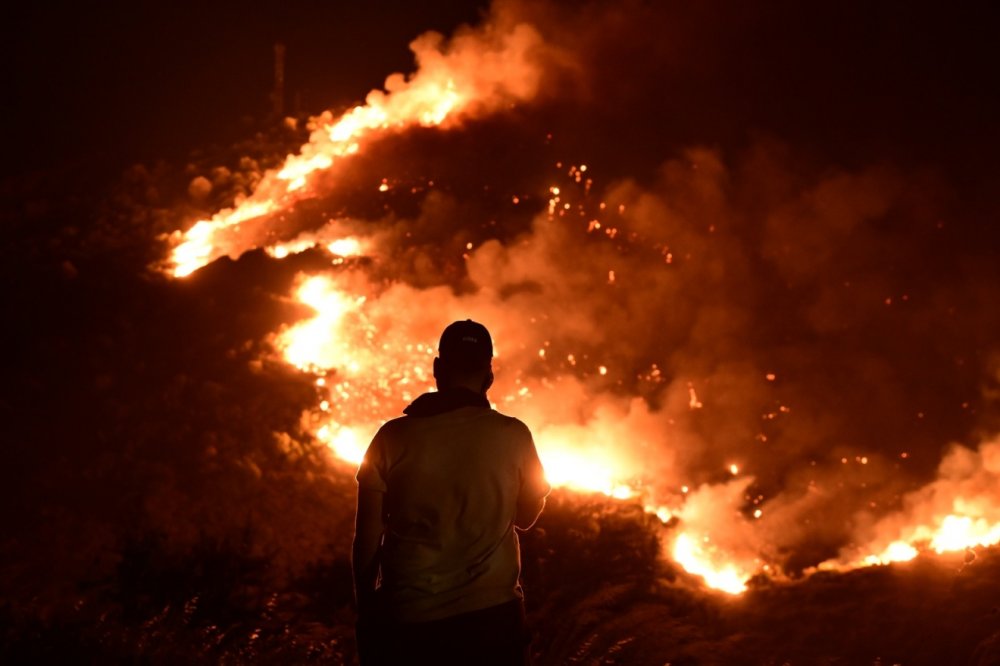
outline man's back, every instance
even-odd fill
[[[541,513],[549,489],[529,431],[521,421],[493,412],[486,395],[493,382],[491,336],[483,325],[466,319],[449,325],[442,334],[433,366],[438,391],[423,394],[403,411],[407,416],[387,422],[374,437],[358,472],[358,503],[352,562],[359,613],[357,636],[362,664],[430,663],[523,666],[531,661],[522,594],[518,581],[520,565],[516,528],[528,529]]]
[[[418,402],[407,416],[386,423],[376,436],[358,476],[361,487],[384,492],[385,531],[381,559],[383,604],[389,616],[401,622],[424,622],[489,607],[520,598],[518,541],[512,526],[520,497],[544,497],[547,488],[528,428],[516,419],[499,414],[488,407],[468,406],[442,411]]]

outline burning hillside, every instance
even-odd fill
[[[395,142],[404,156],[408,128],[475,133],[475,120],[538,103],[540,85],[562,74],[573,54],[545,43],[536,26],[514,22],[502,8],[484,27],[460,33],[449,42],[430,34],[412,43],[418,68],[409,76],[394,74],[360,106],[312,118],[309,141],[279,167],[261,173],[254,188],[234,205],[176,235],[166,270],[181,279],[213,260],[260,248],[280,260],[313,248],[331,255],[330,268],[301,273],[291,297],[315,314],[274,334],[273,345],[288,363],[316,376],[320,404],[303,417],[314,435],[347,463],[357,464],[378,424],[433,384],[428,372],[439,322],[473,315],[497,330],[501,376],[493,401],[534,426],[544,462],[555,484],[625,499],[636,496],[664,520],[681,518],[671,549],[676,560],[715,587],[738,593],[754,573],[782,571],[800,541],[830,541],[827,525],[788,530],[817,513],[874,515],[891,512],[918,475],[906,473],[911,452],[897,442],[841,444],[840,458],[827,454],[836,427],[809,434],[805,421],[823,417],[810,402],[826,392],[825,348],[845,329],[860,328],[878,348],[877,331],[933,314],[934,289],[914,276],[889,277],[866,248],[898,244],[893,262],[927,262],[943,226],[928,195],[911,174],[887,167],[821,175],[795,184],[766,148],[758,148],[754,164],[735,174],[718,152],[695,148],[664,164],[652,185],[601,182],[600,169],[557,160],[545,180],[518,188],[484,162],[482,188],[507,201],[472,220],[438,212],[454,197],[441,193],[443,173],[405,177],[393,163],[369,163],[368,187],[387,202],[377,217],[344,216],[336,194],[339,173],[357,168],[351,157],[378,143]],[[922,546],[942,553],[1000,542],[1000,501],[991,445],[962,455],[959,475],[983,481],[948,485],[949,462],[933,490],[935,508],[882,519],[902,532],[883,552],[864,553],[861,563],[913,558]],[[410,249],[411,228],[434,223],[426,251],[465,266],[431,278],[432,286],[413,285],[398,255]],[[893,361],[862,347],[855,353],[832,352],[860,373],[898,381]],[[408,198],[416,216],[397,215],[394,198]],[[318,199],[307,223],[297,219],[302,202]],[[840,528],[843,541],[862,517],[851,517]],[[756,193],[775,189],[774,180],[787,186],[769,199]],[[781,487],[791,474],[806,487]],[[898,242],[915,230],[927,240]],[[741,199],[756,195],[757,214]],[[378,270],[356,261],[362,256],[378,263]],[[799,470],[805,452],[811,470]]]
[[[539,532],[525,535],[525,575],[541,663],[812,663],[820,659],[938,664],[943,655],[990,655],[1000,536],[1000,411],[997,404],[1000,265],[987,223],[998,210],[977,181],[952,165],[954,146],[918,148],[905,126],[869,141],[894,105],[872,105],[870,119],[791,68],[782,47],[801,48],[804,61],[840,85],[848,75],[817,54],[849,31],[852,14],[811,47],[762,18],[709,9],[500,4],[477,25],[414,40],[414,71],[390,76],[357,105],[279,121],[242,145],[193,157],[188,165],[132,170],[89,224],[73,220],[72,208],[26,206],[20,212],[59,224],[59,240],[41,242],[25,224],[17,274],[34,277],[34,296],[12,294],[12,312],[54,303],[12,376],[26,392],[3,400],[15,423],[31,415],[40,425],[15,427],[24,476],[9,483],[21,500],[37,490],[50,499],[15,519],[4,572],[15,648],[49,618],[108,609],[123,628],[147,622],[146,636],[75,634],[90,650],[163,656],[177,627],[195,627],[220,647],[185,656],[351,660],[349,592],[345,561],[353,505],[351,476],[377,426],[433,385],[430,369],[442,323],[469,317],[486,323],[496,342],[494,406],[528,423],[556,493]],[[922,627],[929,613],[915,602],[922,580],[941,604],[968,604],[945,640],[924,649],[898,632],[858,629],[847,648],[829,639],[773,641],[765,621],[851,630],[851,614],[868,603]],[[773,94],[775,71],[800,82],[795,118]],[[55,568],[66,571],[40,592],[32,581]],[[46,421],[42,404],[60,404],[66,418]],[[572,609],[574,621],[557,628],[558,607]],[[102,590],[99,600],[79,591],[82,580]],[[45,452],[79,431],[82,443]],[[780,21],[805,20],[799,10],[783,8]],[[56,270],[23,268],[42,255]],[[42,368],[35,356],[64,366],[65,374]],[[860,624],[885,622],[866,610]],[[752,45],[760,65],[740,57]],[[95,397],[77,400],[78,385]]]

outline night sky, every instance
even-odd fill
[[[295,2],[253,6],[242,3],[87,3],[23,4],[9,11],[3,25],[4,143],[10,156],[2,165],[6,173],[72,160],[118,167],[136,160],[172,157],[192,148],[238,137],[257,127],[270,108],[273,43],[287,42],[287,110],[311,113],[356,102],[390,72],[411,70],[410,39],[429,28],[448,33],[460,23],[477,23],[485,2]],[[661,108],[668,114],[664,139],[734,142],[754,131],[768,131],[847,160],[881,152],[947,165],[969,175],[993,170],[989,147],[997,145],[996,11],[992,3],[847,2],[816,5],[777,0],[751,6],[726,2],[687,3],[625,3],[623,11],[651,16],[642,34],[623,41],[608,66],[619,75],[606,82],[609,94],[620,97],[624,117],[639,93],[648,105],[651,90],[633,91],[620,87],[638,80],[643,87],[662,86]],[[563,17],[595,15],[595,3],[554,2]],[[630,132],[649,132],[647,123],[633,123],[623,129],[626,143]],[[630,27],[608,24],[607,34]]]
[[[393,71],[411,71],[413,64],[408,44],[417,34],[433,29],[448,33],[461,23],[475,23],[486,3],[458,2],[413,3],[393,1],[362,3],[305,1],[248,4],[232,2],[200,3],[183,1],[174,3],[24,3],[9,11],[3,23],[3,141],[9,157],[3,164],[4,174],[69,163],[120,169],[135,161],[179,157],[194,148],[237,139],[261,127],[271,109],[274,43],[286,43],[286,112],[307,114],[355,103]]]

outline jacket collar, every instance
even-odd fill
[[[429,392],[420,396],[403,410],[404,414],[416,417],[433,416],[464,407],[472,406],[490,408],[490,403],[484,395],[465,388],[453,388],[435,392]]]

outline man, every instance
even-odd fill
[[[358,471],[358,508],[353,554],[354,581],[359,614],[358,641],[362,664],[528,664],[528,640],[524,624],[523,595],[519,584],[520,560],[516,529],[528,530],[539,516],[549,489],[530,432],[522,422],[492,410],[485,394],[493,382],[491,338],[485,326],[467,319],[449,325],[442,334],[433,367],[438,391],[423,394],[404,410],[405,416],[387,422],[376,434]]]

